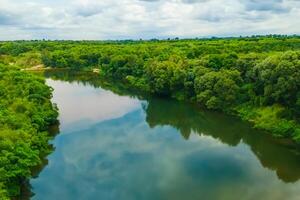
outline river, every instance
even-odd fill
[[[142,95],[123,88],[119,88],[100,80],[94,75],[81,73],[61,72],[46,72],[47,84],[54,88],[53,99],[59,109],[60,132],[51,143],[54,148],[54,152],[47,157],[47,161],[42,171],[30,181],[31,188],[34,195],[32,200],[51,200],[55,199],[68,200],[86,199],[91,200],[101,199],[110,200],[145,200],[176,199],[193,200],[200,199],[231,200],[236,199],[243,200],[262,199],[266,200],[299,199],[300,193],[300,151],[298,146],[287,140],[273,138],[269,135],[254,129],[247,123],[241,122],[239,119],[214,112],[205,111],[193,104],[167,99]]]

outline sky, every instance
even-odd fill
[[[40,39],[97,40],[135,39],[170,38],[178,37],[183,38],[207,37],[216,36],[221,37],[236,36],[276,34],[300,34],[300,0],[0,0],[0,40]]]

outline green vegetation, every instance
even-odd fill
[[[48,41],[6,42],[0,43],[0,55],[8,61],[12,60],[19,65],[42,64],[48,67],[59,68],[69,68],[77,70],[89,70],[96,68],[100,70],[100,76],[117,80],[144,91],[158,95],[171,97],[183,100],[194,101],[207,108],[235,114],[240,116],[244,119],[253,123],[255,127],[266,130],[279,137],[288,137],[300,141],[300,38],[296,36],[284,36],[272,35],[261,37],[189,40],[115,41],[98,42],[94,41],[83,41],[79,42],[65,41]]]
[[[5,200],[20,194],[21,185],[25,183],[31,176],[31,169],[41,163],[41,156],[49,152],[50,148],[48,142],[50,138],[47,130],[50,125],[55,123],[58,115],[56,107],[50,101],[52,93],[51,89],[46,85],[44,79],[28,73],[23,72],[12,66],[7,66],[0,63],[0,199]]]

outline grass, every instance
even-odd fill
[[[277,104],[272,106],[262,107],[256,107],[249,105],[245,104],[239,106],[235,109],[240,117],[244,120],[251,122],[254,126],[256,128],[265,130],[271,133],[277,137],[282,137],[286,138],[291,137],[294,141],[300,142],[300,125],[296,121],[287,119],[280,117],[280,114],[286,109],[282,106]]]

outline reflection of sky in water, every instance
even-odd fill
[[[80,85],[51,81],[50,85],[55,88],[55,96],[64,93],[62,99],[54,98],[60,108],[63,130],[73,134],[61,134],[57,136],[54,142],[56,149],[54,153],[49,156],[49,164],[42,172],[38,178],[31,181],[35,194],[34,199],[50,200],[55,199],[138,199],[256,199],[298,199],[300,192],[300,183],[292,184],[286,184],[279,180],[274,172],[262,167],[247,145],[241,144],[235,147],[231,147],[207,136],[192,135],[188,141],[183,140],[179,132],[170,126],[158,126],[151,130],[145,120],[145,114],[137,100],[117,96],[109,92]],[[77,126],[77,130],[71,128],[71,124],[82,120],[82,118],[88,122],[89,126]],[[84,109],[90,110],[85,113]],[[87,102],[88,104],[79,106]]]
[[[117,118],[127,113],[128,112],[138,108],[140,106],[139,101],[128,97],[122,97],[114,95],[112,92],[105,90],[101,89],[97,89],[91,86],[85,85],[78,83],[70,83],[59,81],[54,81],[50,79],[47,79],[47,84],[55,88],[53,96],[53,101],[58,104],[58,106],[61,110],[59,118],[61,125],[61,130],[69,130],[72,126],[72,129],[81,128],[83,126],[87,126],[93,123],[109,119]]]

